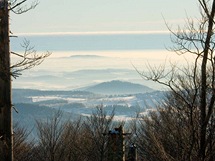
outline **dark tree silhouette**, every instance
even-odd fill
[[[16,78],[23,70],[29,69],[35,66],[40,64],[44,58],[48,57],[51,54],[49,53],[42,55],[37,55],[34,50],[30,47],[28,42],[24,42],[25,51],[23,55],[13,52],[10,52],[9,33],[11,33],[9,29],[9,12],[11,11],[17,14],[21,14],[26,12],[36,7],[39,2],[34,2],[28,6],[24,5],[27,0],[10,0],[12,1],[6,0],[1,0],[0,3],[0,61],[0,160],[5,161],[5,160],[9,161],[13,161],[13,146],[12,113],[11,90],[11,75]],[[10,61],[10,55],[11,53],[23,59],[16,64],[11,66]]]
[[[172,35],[172,41],[175,45],[170,49],[180,55],[188,54],[192,54],[194,58],[193,62],[189,62],[188,66],[182,67],[177,67],[174,63],[169,71],[165,66],[160,66],[160,68],[149,68],[149,74],[138,72],[145,78],[157,82],[164,85],[170,89],[172,97],[167,102],[172,105],[167,107],[176,112],[174,119],[180,120],[177,124],[183,124],[184,120],[189,128],[187,132],[189,140],[186,144],[189,154],[185,160],[192,160],[209,161],[214,160],[214,141],[215,129],[214,118],[215,112],[214,108],[215,98],[215,57],[214,53],[215,43],[214,44],[215,37],[214,32],[215,0],[198,0],[201,9],[200,12],[201,17],[197,22],[189,18],[184,29],[178,27],[178,31],[176,32],[169,28]],[[172,160],[176,159],[171,150],[171,154],[166,147],[166,143],[162,142],[159,138],[152,135],[154,142],[157,142],[160,150],[159,152],[165,157],[160,160]],[[146,127],[150,130],[143,133],[151,132],[150,123],[151,126],[158,125],[164,121],[162,117],[162,111],[159,111],[159,115],[154,116],[151,123],[148,119],[146,125]],[[169,129],[161,129],[162,131],[157,133],[165,132],[168,133]],[[169,123],[175,122],[169,118]],[[168,136],[166,141],[174,136]]]

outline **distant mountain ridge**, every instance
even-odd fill
[[[99,84],[88,87],[86,87],[80,90],[83,90],[95,93],[102,94],[133,94],[142,93],[153,92],[154,90],[146,86],[134,83],[122,81],[116,80],[112,80],[114,81],[99,83]]]
[[[74,55],[70,56],[70,58],[104,58],[104,56],[94,55]]]

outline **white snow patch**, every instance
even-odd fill
[[[33,96],[32,98],[32,102],[38,102],[43,101],[52,100],[61,99],[61,97],[57,96]]]

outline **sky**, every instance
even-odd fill
[[[109,34],[118,33],[143,33],[141,32],[151,33],[166,32],[167,28],[165,24],[165,21],[171,26],[183,25],[186,17],[197,18],[199,17],[199,7],[196,0],[40,0],[39,5],[34,9],[26,13],[19,15],[17,15],[11,12],[10,17],[10,30],[16,35],[25,37],[25,34],[43,35],[50,34],[66,34],[70,33],[74,34],[103,33]],[[142,82],[142,78],[135,72],[133,65],[141,69],[142,69],[142,64],[152,63],[157,64],[170,59],[165,54],[161,56],[161,52],[167,53],[159,50],[157,51],[121,51],[119,52],[110,50],[101,52],[78,51],[68,50],[67,53],[63,52],[56,52],[53,47],[67,44],[62,41],[53,44],[54,38],[53,36],[43,42],[41,38],[47,38],[46,36],[32,37],[38,39],[40,43],[45,42],[44,44],[39,44],[31,39],[30,40],[38,51],[38,47],[45,46],[46,50],[52,52],[52,56],[46,60],[39,66],[32,69],[23,74],[22,77],[13,82],[13,86],[16,88],[31,88],[44,89],[50,87],[51,89],[55,88],[62,88],[62,72],[67,72],[85,69],[90,69],[127,68],[133,70],[137,78],[132,77],[132,81],[138,82]],[[70,83],[68,84],[63,84],[65,90],[69,86],[83,86],[90,83],[94,83],[103,78],[100,74],[98,79],[89,81],[89,77],[84,78],[85,82],[80,82],[80,79],[74,80],[74,78],[64,79]],[[94,60],[83,59],[79,60],[68,59],[72,55],[88,55],[86,54],[104,56],[105,61],[98,60]],[[83,37],[87,40],[80,43],[82,46],[95,44],[96,47],[102,44],[95,36],[88,41],[87,36]],[[43,80],[44,72],[46,76],[47,73],[56,75],[60,77],[59,85],[55,79],[48,81]],[[164,46],[164,39],[154,42],[154,39],[149,39],[144,36],[144,45],[147,45],[146,41],[152,44],[152,49],[156,48],[155,42],[163,44]],[[126,39],[120,39],[116,36],[114,40],[119,41],[124,44],[128,43]],[[54,58],[55,54],[61,57],[66,53],[65,59],[61,58]],[[114,56],[109,59],[105,59],[107,55]],[[141,39],[136,39],[132,42],[137,42]],[[52,46],[47,49],[47,43]],[[60,69],[59,73],[56,73],[56,69]],[[34,0],[28,0],[28,4]],[[54,63],[56,66],[49,66]],[[10,46],[14,47],[14,43]],[[68,41],[69,44],[73,42]]]
[[[51,33],[65,33],[69,32],[73,33],[92,32],[109,32],[107,33],[116,32],[162,32],[167,30],[165,23],[166,22],[171,25],[179,25],[183,23],[187,16],[196,18],[199,14],[199,8],[197,0],[40,0],[38,6],[34,9],[26,13],[19,15],[17,15],[11,12],[10,18],[11,30],[14,34],[29,33],[38,33],[42,34]],[[28,0],[26,5],[29,5],[32,0]]]

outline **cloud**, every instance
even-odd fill
[[[49,32],[27,33],[18,33],[15,35],[20,36],[55,36],[60,35],[58,36],[63,35],[121,35],[132,34],[130,35],[137,34],[164,34],[169,33],[169,31],[165,31],[159,30],[161,31],[156,30],[158,31],[106,31],[90,32]]]

